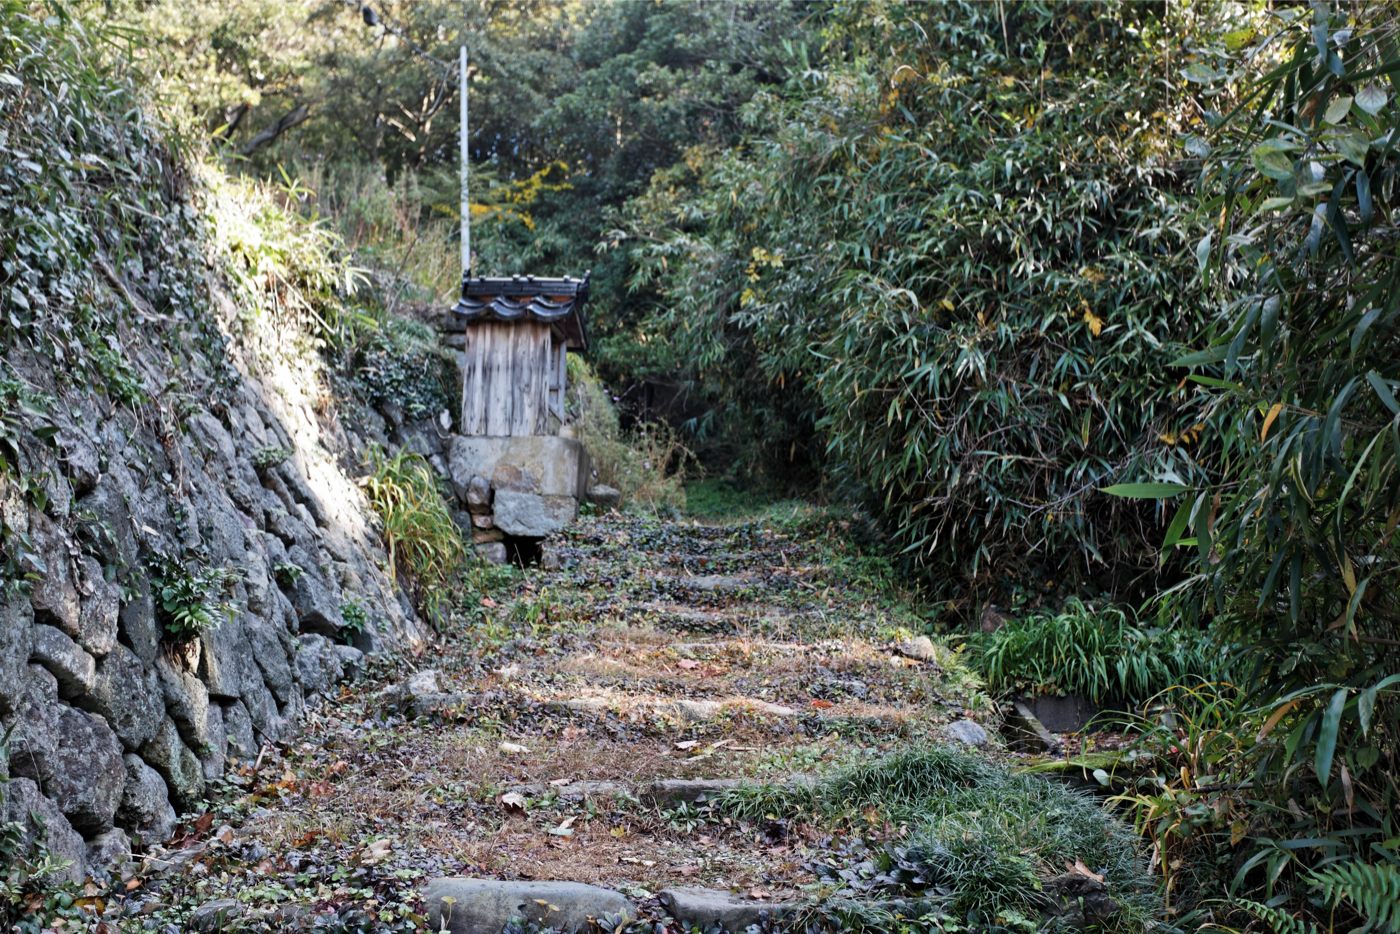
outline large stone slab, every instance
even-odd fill
[[[542,538],[565,527],[575,517],[577,510],[577,500],[568,496],[556,496],[500,490],[495,495],[494,524],[508,535],[523,537]]]
[[[515,918],[567,932],[594,930],[594,921],[604,919],[616,924],[637,918],[636,909],[629,900],[617,892],[596,886],[567,882],[532,881],[518,882],[463,878],[438,878],[429,884],[425,893],[430,929],[462,934],[498,934]]]
[[[503,490],[533,493],[546,496],[565,496],[578,500],[585,496],[590,472],[586,450],[578,440],[553,436],[505,437],[476,437],[454,436],[449,449],[449,469],[454,492],[464,505],[471,505],[471,484],[473,477],[485,477],[497,493]]]
[[[688,929],[695,928],[706,931],[717,929],[735,934],[769,919],[776,920],[799,906],[801,902],[756,901],[721,890],[691,887],[678,887],[661,891],[659,899],[673,917]]]

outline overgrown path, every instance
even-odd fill
[[[657,895],[672,887],[708,887],[756,903],[801,896],[819,886],[815,868],[832,848],[830,822],[765,814],[761,799],[746,812],[742,792],[730,792],[730,808],[710,806],[736,780],[800,787],[836,767],[874,760],[891,749],[987,739],[973,719],[991,710],[950,651],[912,635],[921,622],[892,584],[888,566],[846,546],[851,529],[808,510],[773,521],[722,525],[606,516],[581,520],[562,542],[562,571],[498,572],[489,595],[459,614],[435,656],[413,659],[312,713],[301,739],[240,768],[226,799],[166,856],[183,867],[133,884],[122,910],[208,929],[408,930],[421,923],[423,885],[437,876],[574,881],[615,888],[654,919],[668,917]],[[874,834],[899,835],[890,815],[871,809],[865,820]]]

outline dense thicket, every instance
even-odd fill
[[[1114,567],[1116,589],[1154,566],[1158,537],[1152,514],[1098,493],[1112,479],[1158,468],[1174,448],[1196,440],[1175,387],[1164,375],[1174,342],[1192,336],[1208,319],[1203,297],[1183,256],[1195,238],[1178,196],[1190,187],[1177,142],[1183,111],[1167,61],[1168,27],[1160,10],[1142,5],[972,4],[850,6],[829,29],[833,61],[826,70],[797,75],[782,94],[763,95],[744,112],[756,136],[746,145],[668,172],[632,210],[630,231],[651,245],[639,282],[664,296],[647,330],[670,337],[663,352],[711,401],[724,430],[756,439],[749,456],[769,473],[817,464],[865,489],[899,543],[946,583],[1085,578]],[[683,196],[693,173],[699,195]]]
[[[1166,603],[1171,610],[1206,616],[1250,648],[1246,706],[1260,727],[1217,766],[1253,790],[1226,787],[1210,805],[1218,814],[1249,809],[1268,838],[1237,880],[1273,893],[1290,890],[1315,906],[1400,904],[1400,869],[1395,847],[1400,809],[1400,653],[1400,541],[1400,231],[1395,222],[1400,183],[1400,26],[1392,3],[1284,10],[1252,20],[1203,47],[1193,76],[1216,119],[1202,141],[1202,210],[1214,223],[1196,251],[1220,309],[1196,352],[1181,360],[1204,385],[1199,419],[1212,443],[1202,462],[1210,477],[1200,488],[1185,492],[1168,538],[1192,554],[1195,577]],[[1373,907],[1360,913],[1382,927],[1396,916]],[[1276,816],[1264,819],[1261,798]]]

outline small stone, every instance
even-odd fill
[[[487,478],[480,475],[473,475],[467,483],[465,491],[465,504],[472,513],[489,511],[492,495],[490,484]]]
[[[943,730],[950,739],[972,747],[982,747],[988,744],[988,735],[986,731],[981,725],[970,719],[962,719],[947,725]]]
[[[494,528],[494,519],[489,513],[471,514],[471,522],[474,529],[485,530]]]
[[[504,541],[505,533],[499,529],[494,528],[488,529],[478,529],[472,528],[472,543],[478,545]]]
[[[501,753],[514,756],[523,755],[527,755],[530,751],[528,747],[520,744],[509,742],[501,742],[498,748]]]
[[[408,678],[404,685],[405,692],[412,696],[418,696],[442,693],[439,678],[439,672],[435,669],[424,669],[417,672]]]
[[[96,836],[87,843],[87,860],[90,871],[97,873],[111,873],[123,879],[129,878],[132,873],[131,842],[127,834],[119,828],[114,828]]]
[[[531,881],[518,882],[462,878],[440,878],[430,882],[425,893],[430,929],[458,934],[497,934],[514,920],[572,933],[593,930],[595,921],[606,930],[615,929],[635,919],[638,914],[631,902],[619,893],[601,887],[571,882]]]
[[[547,571],[558,571],[562,566],[562,559],[558,548],[551,544],[542,546],[540,554],[540,564],[541,568]]]
[[[902,642],[895,646],[895,653],[904,657],[928,663],[937,663],[937,648],[928,636],[922,635]]]
[[[331,648],[340,665],[341,671],[340,679],[350,681],[358,677],[364,669],[364,663],[365,653],[360,649],[350,645],[336,644]]]
[[[495,565],[504,565],[508,563],[508,554],[505,546],[501,541],[479,544],[474,547],[478,556],[488,563]]]
[[[588,499],[602,511],[610,511],[616,509],[620,505],[621,499],[620,491],[608,485],[600,484],[591,487],[588,492]]]
[[[200,932],[216,932],[226,930],[240,915],[242,910],[239,902],[234,899],[220,899],[205,903],[194,910],[189,917],[189,929]]]

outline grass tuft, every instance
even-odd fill
[[[1112,930],[1139,930],[1158,908],[1153,882],[1131,829],[1108,816],[1095,800],[1055,782],[1010,770],[949,746],[905,750],[871,762],[855,764],[813,784],[742,786],[719,799],[718,810],[741,819],[817,817],[841,831],[878,826],[907,828],[895,842],[857,840],[820,872],[840,887],[836,894],[851,897],[917,897],[966,920],[983,923],[1011,911],[1035,917],[1053,904],[1045,884],[1078,864],[1101,876],[1118,909]]]
[[[392,575],[406,571],[417,591],[424,609],[434,616],[438,602],[450,593],[463,568],[465,553],[461,532],[452,519],[434,471],[421,456],[405,450],[391,457],[377,448],[370,451],[372,473],[362,481],[371,504],[382,522]]]

